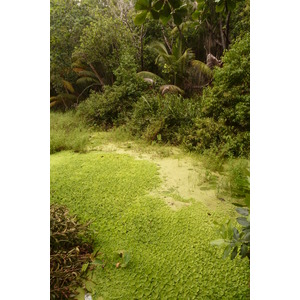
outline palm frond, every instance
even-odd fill
[[[73,71],[77,73],[82,72],[80,71],[85,71],[85,69],[77,67],[73,67]]]
[[[57,101],[54,101],[50,103],[50,108],[56,105],[57,103]]]
[[[164,44],[160,42],[156,41],[155,41],[150,44],[150,48],[154,50],[158,55],[155,62],[157,64],[159,63],[166,64],[170,66],[174,63],[176,59],[175,58],[173,55],[169,54]]]
[[[90,71],[85,70],[78,72],[78,75],[81,77],[89,77],[93,78],[97,80],[97,76],[92,72]]]
[[[86,69],[86,66],[84,62],[80,59],[76,59],[71,65],[71,66],[73,69],[76,68]]]
[[[193,59],[195,55],[194,54],[193,52],[190,48],[186,50],[185,51],[179,58],[176,63],[180,72],[183,73],[185,72],[189,62]]]
[[[159,55],[169,55],[169,54],[164,44],[158,41],[154,41],[150,44],[150,48],[154,49]]]
[[[63,85],[66,89],[72,93],[76,92],[75,91],[71,83],[65,80],[62,80]]]
[[[74,95],[65,93],[61,93],[56,96],[50,97],[50,103],[52,103],[54,101],[60,101],[65,100],[69,101],[67,100],[73,101],[77,99],[78,98]]]
[[[90,77],[83,77],[79,78],[76,82],[76,84],[81,85],[85,85],[83,86],[89,85],[93,83],[98,83],[98,80],[95,79]]]
[[[183,95],[184,93],[184,91],[177,86],[176,85],[166,84],[168,85],[163,85],[160,87],[160,91],[162,95],[166,94],[167,93],[171,93],[178,94],[178,93]]]
[[[65,107],[67,107],[66,103],[75,102],[77,99],[78,98],[74,95],[66,93],[62,93],[57,95],[56,96],[50,97],[50,108],[56,105],[64,103]]]
[[[198,60],[192,60],[191,63],[191,65],[197,72],[202,74],[209,78],[211,78],[213,77],[213,73],[211,69],[204,63]]]
[[[151,72],[147,71],[142,71],[136,74],[136,75],[144,79],[148,78],[153,80],[154,81],[162,81],[163,83],[163,79],[157,75]]]

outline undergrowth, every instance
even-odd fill
[[[83,287],[83,279],[86,278],[86,273],[91,267],[93,248],[93,238],[92,233],[89,229],[89,223],[81,224],[75,216],[70,215],[68,209],[64,206],[52,204],[50,210],[50,299],[68,299],[76,297],[78,287]]]
[[[53,112],[50,113],[50,154],[64,150],[72,150],[76,152],[86,152],[86,146],[89,140],[90,131],[79,118],[75,116],[74,112],[70,111],[65,113]]]

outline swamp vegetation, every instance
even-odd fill
[[[51,299],[83,298],[88,293],[95,299],[250,299],[250,212],[249,164],[250,152],[250,5],[248,0],[151,1],[51,0],[50,114],[51,218],[51,250]],[[73,267],[52,263],[65,261],[66,254],[74,263]]]

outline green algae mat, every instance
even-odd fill
[[[92,220],[92,227],[95,231],[96,245],[102,254],[103,266],[99,265],[93,272],[93,300],[102,299],[213,299],[250,299],[249,280],[249,261],[238,258],[232,261],[222,259],[222,250],[210,245],[210,241],[218,238],[214,221],[224,222],[234,210],[209,210],[204,204],[193,199],[182,199],[190,204],[174,212],[159,195],[151,192],[163,184],[158,174],[157,165],[146,160],[137,160],[127,155],[101,152],[92,152],[85,154],[76,154],[69,151],[51,155],[51,203],[63,204],[83,220]],[[130,255],[130,259],[126,267],[116,267],[118,251],[124,251]]]

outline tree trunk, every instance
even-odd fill
[[[92,70],[98,79],[101,85],[104,86],[104,83],[100,76],[97,72],[93,65],[91,64],[93,63],[89,63],[89,65]]]
[[[225,33],[226,41],[226,49],[230,48],[229,47],[230,42],[229,37],[230,21],[231,12],[228,12],[226,20],[226,35]]]
[[[142,24],[141,28],[140,43],[140,51],[141,67],[142,72],[144,69],[144,65],[143,50],[143,31],[144,27]]]
[[[220,32],[221,40],[223,51],[226,49],[226,44],[224,35],[223,28],[222,20],[221,18],[219,22]]]

